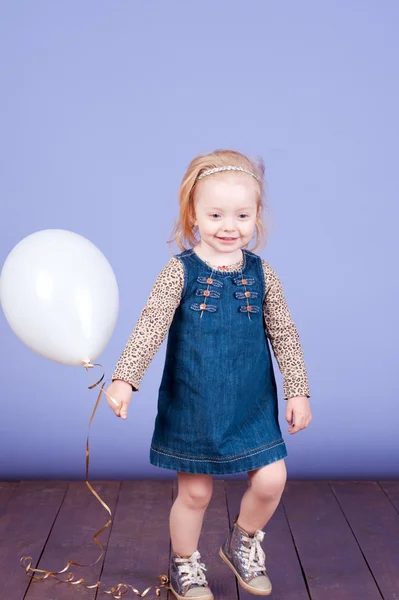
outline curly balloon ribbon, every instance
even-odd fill
[[[104,549],[102,543],[97,538],[112,522],[112,514],[110,508],[100,497],[88,481],[89,475],[89,461],[90,457],[89,446],[89,434],[88,432],[86,443],[86,475],[85,482],[88,488],[109,514],[111,518],[107,522],[94,536],[94,541],[99,545],[101,552],[98,558],[93,562],[89,564],[83,564],[70,560],[62,570],[55,572],[45,570],[32,567],[32,556],[21,557],[20,562],[26,572],[33,580],[42,581],[48,578],[54,579],[61,583],[69,583],[73,585],[83,584],[88,589],[98,588],[105,593],[110,595],[114,598],[119,599],[131,589],[137,596],[144,597],[154,587],[156,596],[160,596],[162,588],[171,589],[168,585],[169,579],[167,575],[159,575],[160,587],[155,586],[147,587],[142,594],[132,585],[124,583],[120,583],[108,590],[101,589],[101,582],[97,581],[95,584],[87,585],[83,577],[75,581],[75,575],[71,572],[67,572],[67,579],[61,579],[57,576],[67,571],[71,565],[82,567],[90,567],[95,565],[104,555]],[[100,386],[100,390],[89,422],[88,431],[90,428],[99,403],[102,394],[106,395],[115,405],[119,406],[116,400],[104,390],[105,382],[100,385],[105,375],[104,370],[100,379],[87,388],[90,390]],[[91,364],[90,361],[85,361],[84,366],[87,372],[90,368],[99,367],[103,368],[101,364]],[[32,573],[42,573],[43,577],[37,577]]]

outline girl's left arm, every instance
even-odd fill
[[[263,306],[266,333],[270,340],[276,360],[283,377],[284,400],[300,396],[310,398],[309,385],[304,356],[297,329],[294,323],[287,304],[281,282],[275,271],[267,261],[262,258],[262,262],[266,285],[266,294]]]

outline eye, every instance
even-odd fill
[[[240,217],[248,218],[250,216],[247,214],[241,214]]]
[[[215,217],[221,216],[217,213],[213,213],[209,216],[213,217],[217,216]]]

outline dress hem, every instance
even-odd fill
[[[278,443],[271,448],[266,448],[255,455],[245,456],[239,458],[234,465],[231,462],[227,465],[217,461],[213,462],[206,459],[191,459],[180,457],[156,450],[151,444],[150,449],[150,463],[157,467],[169,469],[181,472],[186,472],[198,474],[230,474],[253,470],[282,459],[288,456],[285,443],[282,439],[277,441]],[[195,464],[200,462],[202,464]]]

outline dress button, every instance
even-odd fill
[[[210,296],[210,291],[208,290],[204,290],[204,296]]]
[[[252,308],[251,309],[251,305],[247,305],[247,312],[251,312]]]
[[[247,291],[245,293],[245,297],[247,297],[247,298],[251,296],[251,292]]]
[[[200,304],[200,308],[201,310],[205,310],[206,309],[206,305],[207,304],[204,303]]]
[[[247,284],[247,280],[246,279],[242,279],[242,284],[245,285]]]
[[[213,283],[213,279],[211,278],[207,278],[206,282],[207,284],[211,284]]]

